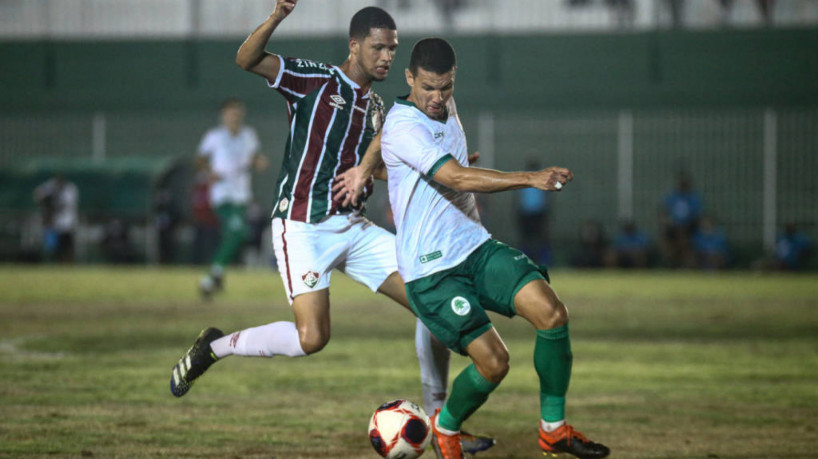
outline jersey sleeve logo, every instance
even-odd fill
[[[463,297],[457,296],[452,299],[451,303],[451,307],[454,313],[460,316],[465,316],[469,314],[471,307],[469,301]]]

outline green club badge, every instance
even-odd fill
[[[454,313],[460,316],[464,316],[470,313],[471,308],[470,304],[467,299],[462,297],[458,296],[452,299],[451,304],[452,309]]]

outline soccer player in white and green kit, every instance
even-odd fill
[[[565,422],[565,398],[571,373],[572,361],[567,310],[549,284],[547,274],[521,252],[493,239],[481,223],[473,192],[494,192],[530,187],[557,192],[574,177],[568,169],[553,167],[533,172],[507,172],[469,167],[466,140],[452,97],[456,70],[455,52],[447,41],[437,38],[427,38],[418,42],[413,49],[406,78],[411,90],[407,98],[399,98],[386,117],[381,138],[382,159],[387,168],[389,196],[397,230],[398,269],[404,280],[411,307],[432,332],[451,349],[470,357],[473,362],[456,377],[444,407],[432,417],[435,450],[445,459],[460,459],[462,455],[459,438],[462,423],[484,403],[509,371],[509,355],[506,347],[487,315],[487,309],[509,317],[520,315],[536,328],[534,366],[540,380],[541,415],[539,445],[544,453],[570,453],[582,459],[608,457],[609,448],[587,439]]]

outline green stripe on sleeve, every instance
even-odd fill
[[[447,162],[455,158],[450,154],[446,154],[437,161],[434,164],[426,174],[429,177],[433,177],[440,168]]]

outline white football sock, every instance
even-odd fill
[[[553,422],[546,422],[545,420],[541,419],[541,425],[544,431],[548,432],[552,432],[560,427],[565,424],[565,420],[564,419],[559,421]]]
[[[238,331],[213,341],[210,345],[213,352],[219,359],[229,355],[272,357],[276,355],[282,355],[292,357],[298,357],[306,355],[301,346],[297,330],[294,323],[282,321]]]
[[[429,331],[419,318],[416,325],[415,343],[417,356],[419,361],[423,394],[424,409],[429,416],[433,415],[436,410],[443,407],[447,394],[450,353],[449,349]]]

